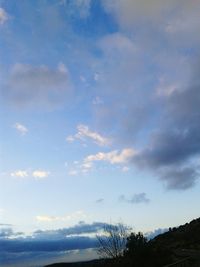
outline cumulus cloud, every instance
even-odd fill
[[[4,98],[16,106],[21,107],[31,107],[54,108],[59,107],[60,105],[65,103],[68,99],[71,92],[71,85],[68,71],[64,64],[60,63],[56,69],[51,69],[44,65],[40,66],[36,66],[21,64],[18,63],[13,66],[8,76],[7,81],[2,89]]]
[[[25,135],[28,131],[27,127],[19,123],[15,123],[14,127],[21,135]]]
[[[127,198],[125,195],[121,195],[119,198],[120,201],[129,203],[133,204],[148,203],[151,201],[149,200],[151,199],[147,198],[146,193],[137,193],[139,194],[134,194],[131,198]]]
[[[8,19],[8,15],[5,10],[1,7],[0,8],[0,25],[3,25]]]
[[[71,142],[72,142],[76,139],[78,139],[84,141],[87,139],[89,139],[93,141],[95,143],[101,146],[104,146],[109,144],[110,142],[111,141],[107,138],[94,131],[91,131],[87,125],[86,125],[81,124],[77,126],[77,133],[73,136],[71,135],[66,138],[66,141]]]

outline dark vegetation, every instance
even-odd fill
[[[69,267],[86,267],[105,266],[109,267],[113,266],[126,267],[160,267],[176,262],[180,262],[180,265],[174,265],[174,267],[185,266],[196,267],[200,267],[200,218],[199,218],[176,228],[169,228],[169,231],[156,237],[150,241],[140,233],[132,233],[127,235],[124,226],[120,224],[114,227],[112,226],[106,228],[105,230],[107,234],[105,236],[98,238],[100,246],[99,251],[100,256],[104,257],[104,259],[96,260],[88,262],[76,263],[64,263],[48,265],[54,267],[60,267],[64,266]],[[127,242],[124,242],[125,238]]]

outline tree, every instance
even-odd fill
[[[126,248],[127,236],[128,228],[121,223],[116,224],[118,225],[111,225],[106,224],[104,227],[104,231],[103,235],[97,235],[97,239],[99,243],[98,254],[103,258],[112,258],[116,259],[122,257]]]
[[[146,237],[140,232],[136,233],[138,234],[133,233],[129,234],[131,235],[127,237],[126,250],[126,254],[131,254],[133,255],[144,250],[147,246],[148,242]]]

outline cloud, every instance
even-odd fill
[[[8,19],[9,18],[8,15],[5,10],[1,7],[0,8],[0,25],[3,25]]]
[[[18,132],[22,135],[25,135],[28,131],[28,129],[26,128],[27,127],[19,123],[15,123],[14,128],[18,131],[20,131]]]
[[[77,174],[79,173],[77,169],[72,169],[68,171],[68,175],[73,176],[79,175]]]
[[[129,203],[133,204],[148,203],[150,202],[150,199],[147,198],[146,193],[137,193],[139,194],[134,194],[131,198],[127,198],[123,195],[122,194],[119,198],[120,201]]]
[[[21,107],[29,107],[36,108],[34,107],[50,108],[55,108],[59,107],[65,103],[68,99],[71,92],[71,85],[68,71],[64,64],[60,63],[56,69],[51,69],[44,65],[40,66],[36,66],[21,64],[15,64],[12,68],[5,84],[3,88],[3,94],[4,98],[16,106]]]
[[[115,150],[108,152],[97,152],[99,153],[93,155],[89,155],[83,159],[83,161],[79,164],[74,164],[77,165],[72,167],[74,168],[70,168],[68,174],[72,176],[75,175],[82,174],[86,174],[93,169],[94,163],[95,162],[106,162],[110,164],[122,164],[129,163],[135,153],[137,153],[136,151],[130,148],[127,148],[120,151],[116,150]],[[121,170],[125,171],[128,171],[127,167]]]
[[[50,174],[50,172],[42,170],[36,170],[32,172],[32,176],[37,179],[42,179],[47,178]]]
[[[90,0],[81,0],[71,1],[67,1],[67,3],[66,4],[66,0],[61,0],[61,4],[62,4],[67,7],[69,13],[74,19],[74,16],[77,20],[77,16],[81,19],[87,19],[90,15],[90,10],[92,1]]]
[[[22,178],[24,178],[28,177],[28,172],[24,170],[17,170],[13,172],[12,171],[10,175],[13,177]]]
[[[56,221],[60,219],[59,217],[51,216],[36,216],[36,220],[42,222],[49,222]]]
[[[74,2],[76,3],[75,4],[79,11],[80,17],[83,18],[87,18],[90,14],[91,0],[78,0]]]
[[[185,10],[192,8],[194,9],[194,5],[185,0],[181,1],[177,0],[170,0],[166,2],[158,0],[152,0],[148,1],[142,0],[125,0],[127,1],[121,0],[103,0],[103,4],[106,11],[114,16],[120,26],[125,27],[130,27],[135,25],[138,21],[149,22],[147,21],[157,22],[162,19],[169,15],[172,10]],[[198,5],[198,1],[197,2]]]
[[[150,137],[149,143],[146,148],[142,149],[132,158],[132,162],[140,167],[156,171],[168,189],[180,189],[184,190],[194,186],[196,181],[199,176],[198,165],[195,159],[197,159],[200,154],[200,134],[199,119],[200,113],[199,109],[200,99],[200,93],[199,88],[200,84],[199,77],[195,76],[190,85],[186,87],[182,87],[181,90],[176,90],[167,97],[165,105],[165,112],[163,118],[164,123],[162,123],[159,130],[153,132]]]
[[[1,223],[0,228],[0,240],[3,239],[5,240],[9,239],[13,239],[21,237],[24,233],[22,232],[14,232],[12,228],[10,227],[6,227],[11,225],[7,224],[6,225],[4,224],[2,225]]]
[[[104,228],[106,224],[102,222],[93,222],[92,224],[88,224],[82,221],[77,224],[71,227],[55,230],[43,230],[45,231],[40,230],[36,231],[33,233],[33,237],[34,239],[51,240],[58,240],[69,237],[74,236],[90,234],[95,234],[102,231]]]
[[[166,186],[168,189],[179,190],[184,190],[192,187],[196,184],[195,183],[199,176],[199,172],[193,168],[189,167],[181,168],[177,168],[173,167],[175,168],[169,168],[169,170],[162,171],[162,172],[160,175],[160,177],[166,185]]]
[[[170,230],[167,228],[159,228],[157,229],[156,229],[153,231],[145,233],[145,235],[148,239],[152,239],[157,236],[166,232]]]
[[[90,130],[88,126],[81,124],[77,126],[77,133],[73,136],[71,135],[66,138],[66,139],[68,142],[72,142],[76,139],[78,139],[84,141],[87,139],[89,139],[93,141],[95,143],[101,146],[105,146],[109,144],[110,142],[110,140],[108,138],[104,137],[98,133]]]
[[[112,101],[105,101],[103,106],[94,107],[97,117],[103,127],[115,133],[115,141],[132,148],[137,148],[137,152],[130,158],[130,162],[140,170],[150,172],[161,181],[168,189],[185,190],[195,185],[199,176],[199,167],[198,160],[200,153],[200,130],[198,119],[200,115],[199,108],[200,104],[199,53],[199,41],[194,33],[200,22],[196,13],[200,6],[199,0],[192,4],[186,1],[169,1],[165,3],[158,1],[116,1],[103,1],[105,9],[108,13],[113,15],[120,26],[118,33],[106,35],[97,44],[103,55],[99,61],[101,66],[101,77],[97,85],[98,95],[104,99],[112,99]],[[105,160],[105,155],[101,153],[90,158],[96,160]],[[186,29],[180,27],[186,16]],[[194,51],[189,54],[185,51]],[[168,42],[163,45],[163,40]],[[179,41],[177,36],[182,37]],[[173,13],[168,12],[173,9]]]
[[[99,204],[100,203],[104,202],[104,199],[102,198],[100,198],[95,201],[95,202]]]
[[[50,172],[49,171],[39,170],[35,170],[31,172],[32,171],[21,170],[17,170],[10,173],[11,178],[12,177],[23,178],[31,177],[31,176],[37,180],[43,179],[48,177],[50,174]]]
[[[124,172],[127,172],[131,169],[129,167],[125,166],[122,168],[123,173]]]
[[[63,216],[54,216],[44,215],[40,215],[36,216],[36,220],[40,222],[46,222],[63,221],[68,221],[76,219],[75,220],[85,219],[87,216],[84,212],[80,210],[81,211],[77,211],[71,214],[70,214]]]
[[[129,162],[129,160],[133,157],[136,152],[133,149],[129,148],[125,148],[127,149],[123,149],[120,153],[118,150],[110,151],[112,152],[103,153],[105,152],[100,152],[94,155],[90,155],[85,158],[84,161],[84,162],[89,163],[87,162],[101,161],[105,161],[110,163],[111,164],[120,164]]]
[[[97,96],[93,99],[92,104],[95,105],[100,105],[104,103],[102,99],[98,96]]]

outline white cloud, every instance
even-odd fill
[[[8,19],[8,15],[4,9],[0,7],[0,25],[3,25]]]
[[[43,179],[48,177],[50,173],[51,172],[40,170],[36,170],[32,172],[32,176],[37,179]]]
[[[68,142],[72,142],[76,139],[78,139],[84,141],[86,140],[84,139],[90,139],[96,143],[97,144],[101,146],[105,146],[109,144],[110,142],[110,140],[108,138],[104,137],[98,133],[90,130],[88,126],[86,125],[81,124],[77,126],[77,130],[78,132],[73,136],[71,135],[66,138],[66,139]]]
[[[106,152],[100,152],[96,154],[85,157],[82,162],[79,163],[81,164],[74,164],[75,166],[69,170],[68,175],[74,176],[80,174],[86,174],[92,170],[94,165],[94,162],[97,161],[102,161],[107,162],[110,164],[124,164],[129,162],[134,155],[136,155],[137,152],[134,150],[130,148],[126,148],[121,151],[115,150],[110,152],[104,153]],[[129,170],[130,169],[126,166],[125,165],[122,169],[124,172]]]
[[[40,215],[36,216],[36,220],[40,222],[48,222],[63,221],[78,220],[76,219],[80,220],[85,219],[87,216],[84,211],[80,210],[78,211],[76,211],[70,214],[62,216],[54,216],[44,215]]]
[[[10,175],[13,177],[22,178],[24,178],[28,177],[28,172],[24,170],[17,170],[13,172],[12,171]]]
[[[108,55],[113,55],[117,52],[119,56],[123,55],[127,55],[136,54],[134,53],[138,50],[137,49],[135,45],[131,39],[120,33],[112,33],[114,34],[110,34],[104,37],[99,41],[99,45],[102,50]]]
[[[28,131],[27,127],[19,123],[15,123],[14,127],[21,135],[25,135]]]
[[[60,219],[59,217],[51,216],[36,216],[36,220],[42,222],[49,222],[56,221]]]
[[[124,149],[120,152],[117,150],[112,151],[107,153],[101,152],[98,153],[94,155],[90,155],[85,158],[84,161],[84,162],[88,163],[86,162],[100,161],[104,161],[108,162],[112,164],[116,164],[127,163],[137,152],[134,150],[130,148],[125,148],[127,149]]]
[[[66,136],[66,141],[70,143],[74,142],[75,140],[75,138],[71,135],[67,137]]]
[[[11,177],[24,178],[32,176],[33,177],[37,180],[47,178],[50,174],[50,172],[41,170],[35,170],[31,172],[31,173],[25,170],[17,170],[10,173],[10,175]]]
[[[123,173],[124,172],[127,172],[131,169],[129,167],[125,166],[122,168]]]
[[[78,174],[78,170],[74,169],[71,169],[68,173],[68,175],[72,176],[76,176]]]
[[[98,96],[97,96],[93,99],[92,104],[94,105],[98,105],[103,104],[103,100]]]

